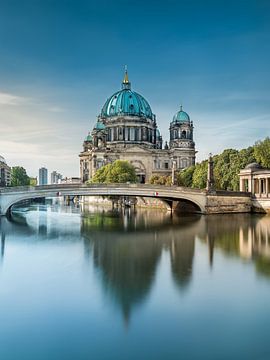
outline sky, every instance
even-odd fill
[[[204,160],[210,151],[215,154],[226,148],[238,149],[252,145],[270,134],[270,0],[168,0],[164,1],[118,0],[0,0],[0,153],[10,166],[24,166],[30,176],[37,176],[39,167],[44,166],[51,171],[55,170],[66,176],[79,176],[79,153],[82,149],[82,142],[95,123],[96,118],[107,98],[120,89],[125,65],[127,65],[132,88],[144,96],[150,104],[164,139],[168,140],[169,123],[181,105],[194,122],[194,138],[197,152],[197,161]]]

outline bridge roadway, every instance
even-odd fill
[[[89,185],[83,184],[61,184],[57,185],[49,185],[30,187],[31,186],[22,187],[0,188],[0,215],[6,215],[13,205],[21,201],[30,199],[47,197],[68,196],[133,196],[159,198],[167,203],[171,208],[181,200],[187,203],[194,204],[196,211],[202,213],[206,213],[207,195],[206,190],[202,190],[173,186],[172,187],[143,184],[93,184]]]

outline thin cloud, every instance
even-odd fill
[[[1,92],[0,93],[0,105],[7,106],[17,106],[22,104],[26,102],[27,100],[26,98],[19,96],[7,93]]]
[[[48,111],[55,113],[62,113],[66,111],[65,109],[59,106],[53,106],[49,108],[48,107]]]

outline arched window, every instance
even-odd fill
[[[186,131],[184,131],[186,130],[182,131],[181,136],[181,138],[186,139]]]

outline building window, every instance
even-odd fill
[[[97,159],[97,169],[101,168],[103,165],[103,160],[101,159]]]
[[[187,160],[186,159],[182,159],[182,168],[186,168],[187,166]]]
[[[169,164],[170,163],[166,162],[164,164],[165,169],[168,169],[169,168]]]

